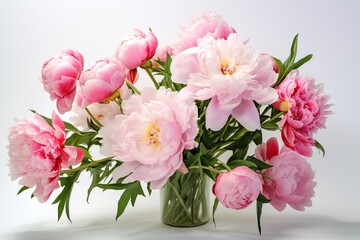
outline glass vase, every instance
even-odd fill
[[[210,190],[208,184],[208,177],[200,170],[196,169],[192,169],[186,174],[184,174],[177,172],[171,177],[162,189],[160,197],[161,201],[161,217],[164,224],[177,227],[193,227],[205,224],[209,221],[210,215]]]

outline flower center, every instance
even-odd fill
[[[161,147],[161,143],[159,140],[159,138],[160,128],[158,127],[156,122],[152,122],[148,127],[146,131],[146,141],[149,146],[154,146],[152,147],[157,148]]]
[[[230,59],[226,58],[221,58],[220,61],[220,68],[223,75],[231,75],[235,72],[236,68],[238,65],[238,63],[235,64],[230,61]]]
[[[289,102],[285,100],[281,100],[280,102],[279,100],[279,110],[283,112],[287,112],[288,111],[290,107],[290,103]]]

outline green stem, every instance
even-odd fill
[[[133,84],[128,81],[126,81],[127,86],[134,91],[137,95],[141,95],[141,93]]]
[[[114,160],[113,159],[112,157],[106,157],[108,158],[104,158],[96,161],[91,162],[87,164],[82,165],[76,168],[67,170],[61,170],[61,174],[68,174],[73,173],[79,171],[81,171],[92,166],[105,162],[110,160]]]
[[[191,218],[191,217],[185,204],[183,201],[183,200],[177,190],[169,180],[168,183],[170,185],[178,199],[180,203],[184,209],[185,212],[189,218],[190,220]]]
[[[191,166],[187,169],[191,170],[189,169],[206,169],[213,172],[220,174],[222,173],[221,171],[210,167],[205,166],[201,166],[195,165],[193,166]]]
[[[273,121],[284,114],[284,112],[280,112],[273,117],[267,121],[263,123],[265,124]]]
[[[227,121],[225,126],[222,131],[220,135],[219,140],[223,139],[224,136],[230,123],[232,119],[232,116],[230,116]]]
[[[123,111],[121,103],[122,105],[122,99],[120,98],[118,99],[115,100],[115,101],[119,106],[121,115],[122,113],[123,115]]]
[[[159,84],[158,83],[154,77],[149,69],[150,68],[146,68],[145,70],[153,82],[155,86],[156,89],[159,89]]]
[[[86,106],[85,109],[88,114],[93,121],[99,128],[103,127],[103,126],[98,120],[97,118],[96,120],[96,118]]]
[[[217,161],[217,163],[221,165],[229,172],[232,170],[228,165],[221,161]]]

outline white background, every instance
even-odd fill
[[[286,0],[282,1],[193,1],[189,0],[173,1],[63,1],[38,1],[0,0],[0,101],[2,105],[0,120],[0,231],[1,239],[68,239],[181,239],[185,238],[200,239],[360,239],[359,144],[359,106],[358,101],[360,85],[359,73],[360,61],[359,1],[315,1],[311,0],[295,1]],[[312,207],[303,212],[297,212],[289,208],[282,212],[276,212],[270,205],[264,206],[263,221],[263,237],[257,235],[255,206],[243,211],[234,211],[219,207],[216,215],[218,224],[216,228],[210,223],[201,227],[189,229],[181,229],[164,226],[160,221],[158,191],[148,198],[139,198],[134,209],[130,207],[119,221],[114,220],[119,193],[95,191],[90,200],[90,204],[86,204],[86,188],[90,181],[85,174],[75,188],[71,204],[72,224],[68,223],[65,218],[57,222],[57,208],[49,202],[41,205],[36,199],[30,199],[29,192],[16,196],[19,186],[9,178],[7,165],[7,129],[14,124],[14,118],[23,119],[32,115],[27,109],[34,109],[49,116],[55,107],[42,87],[39,78],[43,61],[64,48],[74,48],[83,53],[87,67],[99,58],[113,54],[119,41],[135,27],[145,31],[150,26],[161,43],[167,43],[176,37],[180,25],[188,22],[204,10],[211,10],[219,13],[236,29],[241,39],[249,39],[253,47],[282,59],[286,59],[293,36],[299,32],[299,57],[313,52],[314,59],[303,67],[300,73],[314,75],[319,83],[324,83],[326,92],[331,96],[334,114],[329,117],[326,130],[320,130],[316,137],[327,150],[324,158],[315,151],[311,163],[316,172],[316,193]],[[139,87],[147,85],[145,76],[139,83]]]

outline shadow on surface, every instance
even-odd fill
[[[158,213],[149,210],[138,214],[134,214],[123,217],[117,221],[108,220],[89,221],[64,225],[60,224],[49,225],[45,223],[32,226],[25,228],[18,232],[9,233],[5,238],[11,240],[80,240],[84,239],[88,240],[131,239],[169,239],[173,240],[180,239],[285,239],[360,239],[360,222],[347,222],[320,216],[301,216],[297,215],[293,216],[264,216],[262,224],[263,228],[263,236],[257,235],[257,228],[255,220],[247,216],[225,215],[220,215],[217,219],[217,227],[215,228],[212,222],[202,226],[193,228],[175,228],[164,225],[159,221]]]

